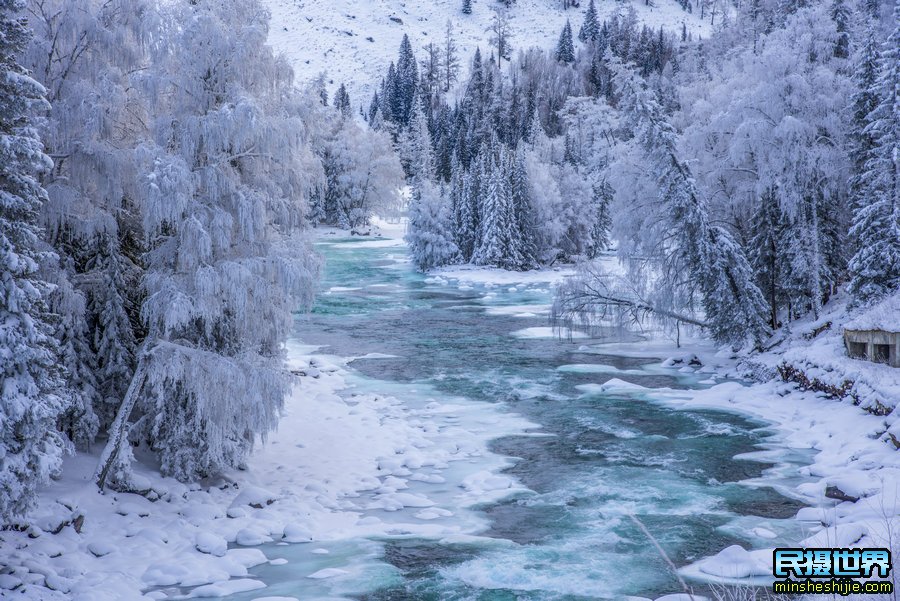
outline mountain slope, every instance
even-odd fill
[[[462,0],[264,0],[272,15],[270,41],[278,52],[284,53],[296,70],[299,81],[311,80],[325,71],[331,93],[342,81],[347,84],[355,111],[361,105],[367,107],[374,87],[383,75],[390,61],[395,60],[403,34],[408,34],[419,59],[425,56],[421,49],[429,42],[441,43],[448,19],[453,22],[462,63],[466,66],[476,47],[488,50],[490,34],[488,30],[496,8],[502,5],[492,0],[475,0],[472,15],[461,14]],[[582,23],[588,0],[581,0],[581,7],[562,10],[560,0],[518,0],[510,10],[514,51],[535,46],[548,49],[555,44],[567,18],[577,33]],[[654,28],[663,27],[680,33],[683,22],[694,36],[706,36],[711,28],[708,21],[702,23],[697,12],[687,14],[675,0],[597,0],[596,5],[601,19],[633,6],[640,21]]]

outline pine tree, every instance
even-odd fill
[[[513,48],[511,43],[512,31],[508,13],[506,9],[495,9],[495,13],[490,27],[491,37],[490,42],[496,48],[497,54],[497,64],[501,66],[503,60],[511,61],[512,52]]]
[[[457,162],[457,167],[453,171],[453,177],[451,183],[451,204],[453,211],[453,237],[460,254],[460,260],[465,263],[471,262],[476,248],[477,234],[479,226],[479,220],[476,197],[479,189],[477,181],[477,175],[465,170]]]
[[[769,324],[772,329],[779,327],[778,313],[782,303],[787,301],[785,291],[787,287],[785,277],[787,270],[786,252],[788,223],[779,203],[777,189],[773,187],[763,191],[755,208],[750,225],[748,249],[748,258],[755,272],[757,282],[769,306]]]
[[[344,118],[350,118],[352,109],[350,98],[345,86],[342,82],[334,97],[333,102],[334,107],[341,113]]]
[[[850,10],[846,5],[844,0],[833,0],[831,8],[831,15],[837,31],[837,39],[835,43],[834,52],[835,57],[845,59],[849,57],[850,49],[849,24],[850,16]]]
[[[537,226],[532,205],[531,194],[531,188],[528,178],[524,150],[520,147],[515,154],[513,168],[511,176],[511,200],[513,208],[514,233],[514,254],[520,262],[514,268],[521,270],[535,269],[539,264],[537,242]]]
[[[900,289],[900,1],[895,1],[894,14],[895,28],[884,44],[879,57],[879,73],[873,92],[879,103],[868,117],[869,123],[863,133],[870,136],[874,144],[865,163],[864,172],[858,182],[860,205],[855,212],[851,234],[859,239],[859,248],[849,265],[852,276],[849,289],[858,303],[868,302]]]
[[[37,179],[38,174],[49,170],[52,164],[45,154],[31,117],[32,107],[46,107],[45,91],[17,62],[31,35],[22,16],[23,0],[0,0],[0,325],[0,443],[0,523],[9,524],[13,517],[21,515],[31,506],[36,490],[60,469],[62,455],[69,446],[55,426],[65,407],[58,391],[62,383],[57,372],[57,348],[51,337],[53,333],[47,302],[51,286],[37,274],[41,263],[52,265],[57,258],[43,249],[38,222],[41,205],[47,198]]]
[[[462,6],[462,10],[463,14],[469,15],[472,14],[472,0],[463,0]]]
[[[590,239],[587,256],[592,259],[597,257],[610,246],[610,231],[612,224],[610,208],[613,196],[613,189],[606,180],[593,184],[593,197],[595,213],[590,232]]]
[[[461,67],[458,55],[458,51],[452,22],[449,19],[446,24],[445,36],[442,49],[442,62],[440,66],[442,74],[443,90],[445,93],[449,91],[453,83],[457,81]]]
[[[373,95],[368,112],[366,118],[370,126],[374,128],[377,119],[378,114],[379,116],[381,102],[377,90]]]
[[[388,69],[387,74],[382,84],[381,96],[380,98],[381,104],[380,108],[381,114],[384,120],[390,122],[398,122],[402,107],[399,97],[396,68],[393,62],[391,62]]]
[[[414,105],[409,122],[409,126],[401,135],[399,146],[401,161],[413,187],[423,180],[434,180],[434,158],[433,145],[424,106],[426,100],[423,98]]]
[[[419,79],[417,62],[407,34],[404,34],[401,44],[396,69],[395,97],[393,100],[394,120],[403,125],[408,124],[412,109],[417,97]]]
[[[473,256],[473,262],[478,265],[493,266],[500,267],[506,263],[508,242],[506,238],[508,226],[506,221],[508,213],[509,197],[508,183],[500,168],[492,159],[489,163],[489,170],[486,174],[487,179],[480,205],[480,211],[482,216],[480,242]]]
[[[79,448],[87,448],[94,440],[99,431],[100,423],[95,411],[100,399],[95,375],[96,360],[88,338],[86,301],[83,294],[71,284],[68,274],[75,272],[71,265],[64,271],[59,271],[59,277],[53,282],[54,290],[50,297],[50,306],[53,313],[59,316],[56,325],[54,338],[58,341],[60,366],[64,369],[66,382],[64,395],[65,409],[58,422],[59,429]]]
[[[127,286],[118,243],[115,235],[107,233],[100,236],[99,253],[88,266],[88,272],[96,278],[97,284],[91,294],[89,311],[95,324],[93,346],[97,362],[97,383],[101,398],[95,408],[103,432],[111,425],[134,374],[136,341],[129,318],[125,291]]]
[[[852,129],[850,133],[852,144],[850,152],[853,170],[850,183],[852,201],[854,209],[858,209],[864,202],[864,187],[862,177],[866,170],[866,163],[871,157],[871,153],[876,144],[872,130],[868,127],[870,123],[870,118],[878,104],[878,99],[876,86],[878,78],[878,46],[874,30],[866,33],[864,43],[859,50],[854,71],[854,82],[856,90],[852,98],[850,108],[852,115]]]
[[[567,64],[572,64],[575,60],[575,53],[571,25],[568,19],[558,41],[555,56],[557,61]]]
[[[599,39],[600,33],[600,26],[594,0],[590,0],[584,21],[578,35],[578,39],[584,43],[594,43]]]
[[[707,204],[697,191],[690,169],[677,156],[675,129],[667,122],[653,90],[645,87],[642,80],[627,67],[617,60],[612,62],[617,87],[622,95],[620,106],[634,127],[634,141],[651,169],[659,191],[658,215],[667,222],[665,228],[666,244],[651,235],[639,241],[639,245],[648,256],[655,256],[660,263],[660,275],[656,282],[660,302],[677,305],[683,303],[690,304],[695,289],[699,294],[709,328],[714,338],[724,342],[741,343],[749,339],[759,346],[767,333],[765,302],[759,289],[753,281],[753,272],[741,248],[726,229],[711,224]]]

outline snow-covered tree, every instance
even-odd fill
[[[845,105],[853,90],[844,59],[833,56],[837,33],[827,5],[816,5],[793,12],[781,27],[759,38],[755,48],[748,42],[706,68],[710,72],[708,83],[684,88],[684,103],[682,147],[696,166],[698,189],[718,200],[713,216],[730,224],[741,237],[748,240],[747,225],[761,196],[777,189],[777,199],[787,227],[778,251],[791,269],[782,272],[780,293],[771,297],[780,299],[776,312],[785,311],[789,320],[820,309],[838,287],[847,264],[843,239],[849,220],[847,182],[850,176]],[[803,52],[784,52],[787,47],[803,48]]]
[[[490,42],[496,50],[497,54],[497,61],[500,65],[503,59],[510,61],[513,49],[511,41],[513,34],[512,28],[508,11],[504,9],[495,8],[494,16],[491,22],[490,29],[491,35]]]
[[[394,120],[405,126],[409,121],[414,104],[418,98],[419,80],[419,75],[417,63],[408,35],[404,34],[399,51],[396,67],[396,77],[393,92],[393,97],[388,99],[392,104]]]
[[[652,89],[648,88],[638,75],[614,58],[610,62],[621,98],[620,105],[633,135],[629,143],[632,151],[624,153],[611,167],[620,209],[633,212],[633,219],[619,229],[620,238],[630,238],[631,244],[622,247],[633,254],[624,259],[643,258],[637,262],[631,261],[633,277],[650,279],[652,304],[664,310],[689,311],[699,305],[712,334],[717,340],[738,343],[750,340],[759,346],[767,332],[765,300],[753,280],[753,272],[742,249],[728,230],[711,222],[708,205],[697,189],[690,169],[678,156],[675,131],[666,119]],[[648,188],[656,190],[656,200],[648,203],[636,201],[634,195],[646,192],[628,183],[634,173],[631,165],[640,165],[649,172]]]
[[[510,185],[503,168],[503,157],[492,158],[488,162],[487,180],[484,185],[480,211],[482,218],[481,222],[480,243],[473,256],[473,263],[480,265],[495,266],[505,268],[514,266],[516,259],[512,256],[513,234],[515,225],[512,221],[512,202]]]
[[[405,170],[411,182],[415,183],[422,180],[430,180],[434,178],[434,156],[432,139],[424,109],[425,98],[422,98],[413,105],[408,128],[401,134],[399,144],[399,154]]]
[[[220,4],[209,2],[169,4],[164,8],[162,29],[170,34],[154,47],[153,73],[145,81],[154,100],[151,139],[138,149],[139,204],[147,246],[144,287],[148,293],[140,312],[148,334],[137,354],[137,369],[112,427],[97,479],[101,486],[117,463],[118,452],[127,452],[128,437],[147,442],[160,458],[162,473],[184,479],[201,478],[241,465],[255,441],[274,427],[289,383],[282,369],[283,342],[292,325],[292,312],[311,300],[317,262],[303,240],[291,238],[303,219],[311,158],[306,147],[290,69],[266,46],[268,14],[253,0]],[[128,421],[135,406],[142,418],[134,432]]]
[[[601,30],[594,0],[589,0],[589,2],[584,21],[578,35],[578,39],[582,42],[587,43],[593,43],[597,41],[600,35]]]
[[[833,0],[831,8],[831,16],[834,21],[837,33],[837,37],[834,48],[834,57],[845,59],[849,57],[850,49],[850,36],[849,32],[850,20],[850,10],[845,3],[845,0]]]
[[[400,162],[392,147],[390,136],[387,132],[365,129],[350,119],[338,132],[326,158],[325,168],[328,179],[328,196],[331,201],[328,211],[334,211],[336,224],[351,229],[366,225],[376,211],[391,215],[399,209],[400,201],[399,192],[403,179],[403,170]]]
[[[568,64],[575,62],[575,52],[572,31],[570,22],[567,20],[559,39],[556,49],[556,60],[562,63]]]
[[[118,241],[112,235],[104,235],[98,243],[99,253],[90,261],[87,270],[94,282],[89,303],[89,309],[94,321],[92,346],[95,354],[97,386],[100,396],[95,407],[101,429],[105,431],[111,424],[126,392],[134,373],[137,342],[128,314],[129,302],[124,293],[128,285]]]
[[[873,91],[878,103],[869,116],[864,135],[870,136],[873,144],[865,162],[864,171],[858,181],[860,203],[854,215],[851,234],[859,239],[859,249],[849,264],[852,277],[849,288],[858,302],[868,302],[900,289],[900,2],[895,1],[894,16],[895,28],[883,45],[879,58],[878,78]]]
[[[538,225],[535,218],[532,196],[532,188],[528,177],[527,166],[524,148],[519,148],[513,157],[513,163],[510,177],[512,210],[514,223],[512,256],[518,258],[518,264],[514,267],[519,270],[533,269],[539,265],[538,255],[539,251],[537,243],[538,235]]]
[[[100,421],[94,409],[101,403],[95,373],[95,357],[89,338],[86,301],[82,292],[71,284],[70,277],[75,273],[72,267],[65,270],[56,270],[50,301],[50,310],[58,317],[55,327],[54,337],[58,344],[59,361],[65,377],[65,385],[61,394],[64,400],[65,412],[59,417],[58,428],[79,448],[87,448],[94,440],[100,430]]]
[[[7,524],[31,507],[36,489],[58,471],[67,443],[55,426],[65,407],[60,392],[61,381],[57,366],[57,350],[47,303],[51,285],[37,274],[42,261],[51,265],[56,258],[45,249],[40,239],[39,215],[47,194],[36,178],[53,166],[44,152],[33,121],[33,111],[46,109],[45,89],[33,79],[18,62],[29,41],[30,32],[22,15],[23,0],[0,0],[0,325],[0,418],[0,522]]]
[[[461,67],[458,55],[458,50],[452,21],[448,20],[446,24],[444,40],[442,46],[441,62],[440,67],[444,93],[449,92],[453,83],[457,81]]]
[[[41,211],[47,240],[60,256],[74,288],[59,280],[50,302],[60,316],[57,329],[66,376],[66,396],[70,404],[59,426],[79,446],[86,446],[111,423],[133,371],[133,359],[117,362],[134,351],[135,341],[130,322],[141,299],[139,257],[142,251],[140,219],[135,201],[134,151],[146,134],[148,102],[136,84],[147,72],[147,32],[155,25],[155,8],[140,0],[29,0],[30,23],[36,30],[25,56],[28,66],[47,89],[51,107],[40,128],[46,149],[57,159],[53,170],[42,177],[49,196]],[[116,301],[132,310],[131,316],[120,313],[117,327],[107,332],[107,303]],[[112,372],[119,374],[117,387],[110,386]],[[105,353],[98,359],[94,345],[101,345]]]
[[[418,269],[424,271],[454,262],[459,252],[453,237],[453,217],[450,204],[433,183],[427,180],[422,180],[417,185],[410,203],[408,214],[408,229],[405,238],[409,246],[412,259]]]
[[[472,0],[463,0],[462,5],[462,12],[467,15],[472,14]]]
[[[333,100],[334,106],[341,114],[344,118],[348,118],[351,116],[352,110],[350,98],[348,93],[344,84],[342,83],[336,92]]]
[[[477,240],[477,232],[480,226],[480,221],[476,199],[478,192],[478,183],[472,174],[462,169],[457,162],[453,172],[450,187],[450,203],[453,216],[453,239],[459,251],[461,261],[466,263],[470,262],[475,251]]]
[[[852,129],[851,134],[852,144],[850,154],[853,164],[853,173],[851,179],[851,196],[855,209],[863,202],[864,187],[862,177],[866,170],[866,164],[875,145],[873,133],[869,127],[870,118],[878,104],[877,88],[878,72],[878,46],[875,31],[870,30],[865,33],[862,45],[855,53],[854,81],[855,89],[850,108],[852,112]]]

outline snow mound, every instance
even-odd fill
[[[227,551],[227,541],[222,537],[211,532],[201,531],[196,535],[195,542],[195,548],[202,553],[213,555],[219,557],[223,557]]]
[[[231,504],[231,508],[245,506],[249,506],[259,510],[274,503],[277,498],[275,494],[262,488],[253,486],[245,486],[235,498]]]
[[[771,573],[771,557],[769,551],[762,551],[766,554],[762,557],[759,551],[751,552],[738,545],[731,545],[717,554],[700,562],[698,567],[703,573],[722,578],[733,579],[740,579],[755,576],[764,576]]]
[[[239,579],[220,582],[202,586],[195,589],[190,593],[189,597],[194,598],[199,598],[222,597],[250,591],[262,588],[266,586],[262,581],[251,579]]]
[[[851,330],[882,330],[890,332],[900,332],[900,292],[888,297],[864,311],[851,320],[844,324],[844,328]]]

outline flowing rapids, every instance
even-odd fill
[[[636,515],[679,567],[734,544],[765,547],[772,537],[795,537],[798,503],[780,493],[789,480],[770,464],[737,457],[772,445],[765,426],[731,414],[707,411],[676,411],[652,402],[655,389],[676,390],[709,387],[709,374],[692,374],[659,367],[662,358],[636,358],[603,352],[602,341],[545,336],[552,287],[539,281],[516,285],[470,285],[414,273],[402,246],[338,239],[319,243],[327,262],[323,292],[311,316],[298,316],[296,338],[305,345],[318,345],[324,354],[359,358],[348,364],[354,390],[394,396],[413,406],[444,397],[491,405],[496,415],[517,414],[538,426],[530,431],[496,437],[473,417],[454,421],[457,427],[481,427],[493,453],[484,455],[485,469],[501,471],[528,490],[465,509],[451,506],[463,477],[482,468],[477,457],[449,466],[442,474],[443,483],[410,481],[406,491],[427,496],[450,515],[428,518],[429,525],[455,525],[475,536],[427,537],[412,530],[374,539],[365,537],[304,545],[268,545],[263,549],[270,558],[286,558],[284,565],[268,565],[252,570],[270,588],[232,597],[236,600],[281,595],[302,599],[419,600],[596,599],[637,595],[651,598],[678,591],[680,586],[646,536],[628,516]],[[396,512],[371,509],[360,513],[386,520],[416,523],[415,509]],[[601,392],[597,385],[613,378],[645,387]],[[785,454],[778,461],[803,463],[804,457]]]

